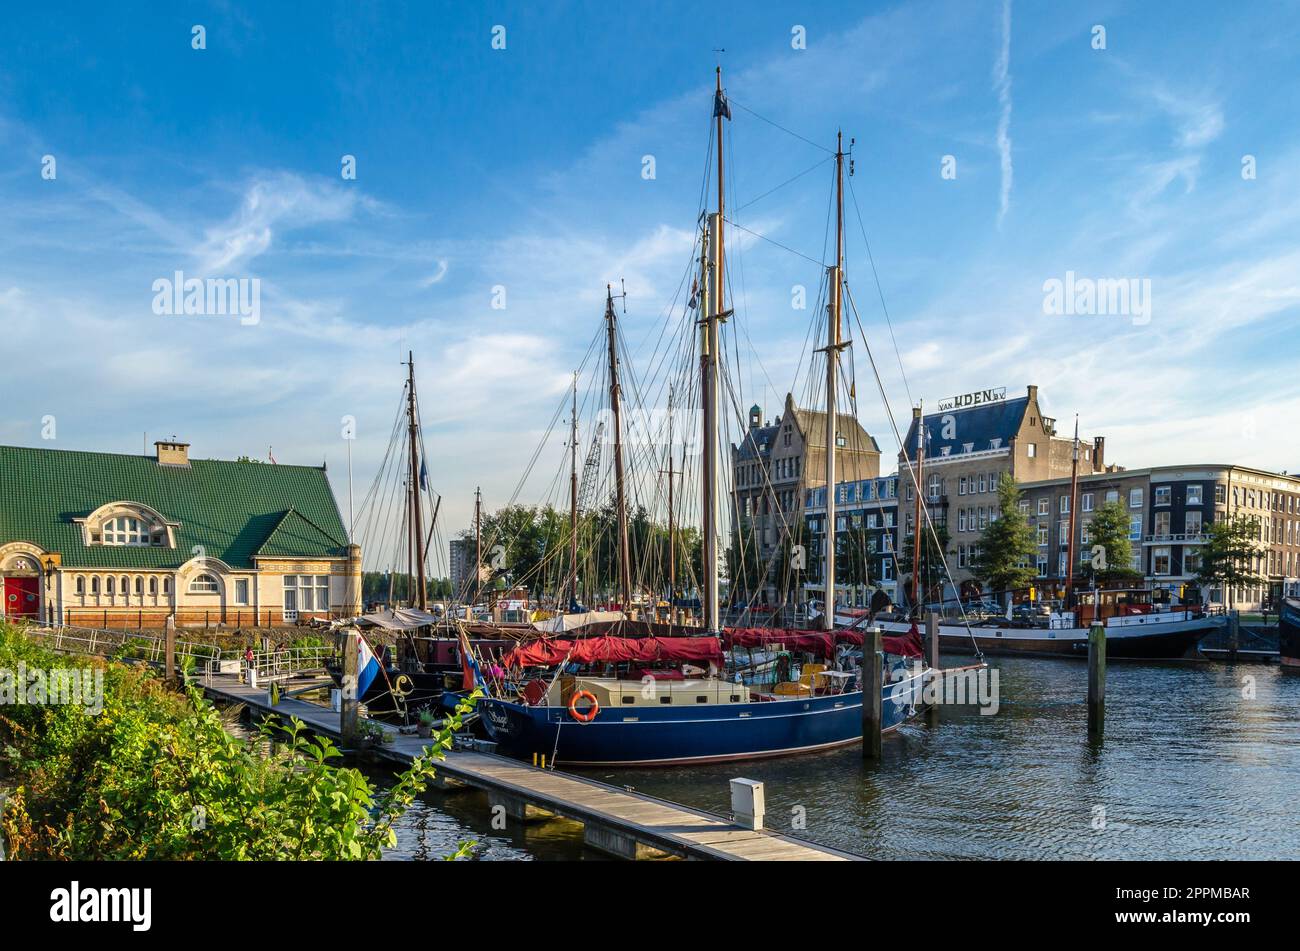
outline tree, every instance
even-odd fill
[[[1085,580],[1103,582],[1126,581],[1141,577],[1141,572],[1132,568],[1132,548],[1129,538],[1129,516],[1118,501],[1109,501],[1099,507],[1088,524],[1089,545],[1081,547],[1078,556],[1077,573]]]
[[[1201,565],[1195,579],[1204,587],[1220,587],[1224,590],[1229,609],[1235,602],[1235,590],[1265,585],[1268,580],[1256,572],[1255,567],[1258,556],[1259,524],[1257,518],[1237,515],[1223,521],[1210,523],[1204,530],[1209,539],[1200,549]]]
[[[998,483],[999,516],[986,527],[980,538],[980,552],[973,565],[973,573],[990,591],[1003,592],[1027,586],[1037,575],[1036,567],[1030,566],[1036,555],[1034,534],[1025,515],[1019,509],[1020,493],[1013,478],[1004,471]]]

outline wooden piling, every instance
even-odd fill
[[[1236,661],[1240,640],[1240,612],[1235,609],[1229,612],[1228,619],[1228,659],[1231,661]]]
[[[934,685],[934,697],[939,697],[938,693],[940,673],[939,646],[939,618],[937,612],[929,612],[926,619],[927,654],[930,671],[930,679]],[[932,725],[937,724],[939,716],[939,706],[937,702],[929,705],[927,712],[927,721]]]
[[[866,632],[863,648],[862,673],[863,681],[862,730],[862,756],[864,760],[876,760],[881,757],[882,745],[882,700],[883,656],[881,631],[878,627]]]
[[[1088,654],[1088,731],[1090,735],[1100,737],[1104,732],[1106,665],[1106,641],[1104,628],[1099,624],[1095,624],[1090,628]]]
[[[169,615],[165,622],[165,680],[170,683],[175,680],[176,673],[175,656],[175,615]]]
[[[359,636],[355,628],[344,632],[340,725],[341,740],[345,748],[356,749],[359,708],[358,685],[358,662]]]

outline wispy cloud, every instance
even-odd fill
[[[440,259],[437,263],[437,270],[433,274],[428,276],[421,281],[421,287],[426,288],[433,286],[441,282],[445,277],[448,271],[448,263],[446,259]]]
[[[994,87],[997,92],[1000,111],[996,137],[1000,160],[1001,174],[998,224],[1000,228],[1009,209],[1013,178],[1012,145],[1009,133],[1012,109],[1011,80],[1009,70],[1011,35],[1011,14],[1012,0],[1003,0],[1001,12],[1001,42],[994,68]]]

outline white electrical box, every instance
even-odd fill
[[[764,786],[762,782],[740,778],[730,780],[732,811],[736,824],[749,829],[756,830],[762,829],[765,812]]]

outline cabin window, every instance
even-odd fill
[[[708,703],[708,696],[697,695],[696,700],[697,703]]]
[[[735,703],[740,702],[740,695],[736,694],[732,694],[730,697],[730,702]]]
[[[633,695],[623,695],[621,699],[623,704],[628,705],[635,704],[637,698]]]
[[[662,704],[672,704],[672,697],[673,696],[669,695],[659,697],[659,702]]]

